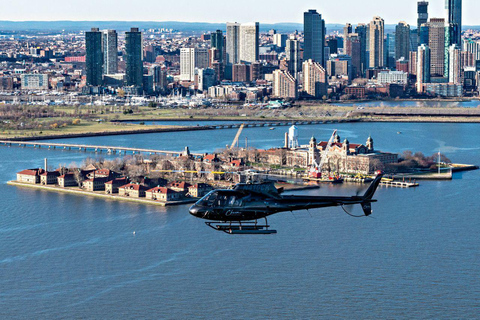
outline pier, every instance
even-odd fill
[[[419,187],[419,183],[414,182],[396,181],[382,181],[381,180],[380,185],[388,187],[405,188]]]
[[[137,148],[113,146],[88,145],[80,144],[72,144],[60,143],[44,142],[18,141],[0,140],[0,146],[5,146],[9,147],[14,146],[22,147],[45,148],[52,150],[58,150],[90,152],[112,154],[147,154],[151,155],[160,154],[174,156],[179,156],[183,154],[183,151],[173,151],[150,149]],[[195,153],[191,153],[191,155],[198,157],[204,156],[204,154]]]

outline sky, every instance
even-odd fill
[[[342,24],[349,22],[353,24],[370,21],[374,15],[379,15],[384,19],[386,24],[395,24],[401,21],[406,21],[412,25],[416,25],[416,6],[417,0],[314,0],[299,1],[285,0],[242,0],[238,1],[226,0],[99,0],[10,0],[8,5],[2,5],[0,12],[0,20],[28,21],[33,20],[51,21],[56,20],[99,21],[115,20],[126,21],[175,21],[198,22],[214,22],[221,23],[229,21],[245,22],[256,21],[263,23],[290,22],[302,22],[303,12],[309,9],[316,9],[323,16],[327,23],[335,23]],[[480,0],[463,0],[463,25],[480,25],[478,14],[480,10]],[[444,17],[444,0],[430,0],[429,12],[431,17]]]

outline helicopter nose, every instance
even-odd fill
[[[197,206],[196,205],[192,206],[189,210],[189,213],[194,216],[196,217],[200,217],[201,215],[200,208]]]

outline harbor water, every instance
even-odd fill
[[[46,156],[51,165],[78,163],[95,154],[72,151],[12,147],[0,147],[0,188],[2,205],[0,211],[0,317],[6,319],[134,319],[292,319],[335,318],[348,319],[401,318],[469,319],[478,318],[480,295],[480,212],[477,199],[480,188],[480,171],[457,173],[452,181],[422,181],[420,187],[409,189],[379,188],[373,218],[350,218],[339,208],[279,214],[270,218],[269,222],[279,233],[273,236],[230,236],[216,232],[205,226],[204,222],[189,215],[187,206],[165,208],[8,186],[5,182],[15,179],[15,173],[26,168],[41,167]],[[343,139],[348,138],[351,143],[364,143],[371,134],[376,149],[400,153],[406,150],[419,151],[431,155],[440,151],[456,163],[480,164],[480,130],[477,124],[354,123],[299,126],[300,142],[306,145],[313,134],[319,140],[327,140],[335,128]],[[192,152],[211,152],[233,142],[237,129],[195,132],[166,133],[54,140],[60,142],[176,150],[189,146]],[[249,146],[263,148],[282,146],[284,133],[288,127],[278,127],[275,131],[268,128],[245,128],[241,141],[247,136]],[[326,186],[301,193],[320,195],[349,195],[357,193],[358,185]]]

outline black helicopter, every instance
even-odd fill
[[[354,196],[350,197],[338,196],[282,196],[283,189],[277,189],[272,181],[258,184],[239,184],[230,190],[215,190],[206,195],[189,209],[190,214],[201,219],[215,221],[205,223],[210,227],[218,231],[222,231],[229,234],[273,234],[278,232],[269,228],[267,217],[276,213],[309,209],[341,206],[347,212],[343,206],[360,204],[366,217],[372,214],[372,203],[377,201],[373,197],[381,181],[383,175],[379,172],[363,196]],[[258,219],[265,219],[265,224],[258,224]]]

